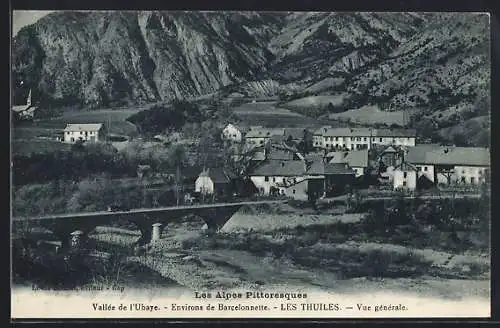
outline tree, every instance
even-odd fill
[[[186,160],[186,153],[185,148],[180,145],[178,145],[173,147],[170,151],[170,157],[172,165],[176,168],[175,190],[176,200],[176,204],[179,205],[180,199],[180,193],[179,188],[182,181],[181,168]]]
[[[313,209],[317,211],[317,207],[316,203],[319,196],[318,192],[317,192],[311,188],[306,189],[306,193],[308,197],[308,201]]]

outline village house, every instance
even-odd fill
[[[343,192],[345,187],[352,184],[355,178],[355,171],[346,163],[326,163],[323,161],[316,161],[311,163],[306,173],[307,179],[315,179],[321,182],[321,193],[326,195]]]
[[[392,177],[393,187],[395,190],[400,189],[415,190],[417,187],[417,181],[419,174],[419,170],[413,165],[405,162],[395,167],[392,173]]]
[[[87,141],[92,143],[101,141],[104,137],[104,128],[103,124],[99,123],[93,124],[67,124],[64,130],[64,143],[74,143],[78,141],[86,142]]]
[[[30,120],[34,118],[35,110],[36,112],[37,107],[32,104],[32,101],[31,90],[29,90],[29,93],[25,104],[21,105],[17,105],[12,107],[13,112],[17,114],[21,120]]]
[[[230,123],[226,125],[222,131],[222,139],[234,142],[242,142],[245,135],[248,131],[248,128],[242,127],[242,126],[231,123]]]
[[[351,169],[355,172],[355,177],[357,178],[362,176],[366,174],[369,164],[369,156],[368,149],[361,149],[363,150],[345,151],[339,151],[331,152],[327,153],[326,157],[326,161],[331,164],[336,163],[344,163],[348,164]]]
[[[251,127],[249,131],[245,134],[245,144],[249,147],[254,147],[263,146],[270,141],[272,136],[279,136],[284,137],[285,133],[285,128],[271,128],[255,127]]]
[[[464,184],[477,185],[485,182],[490,169],[490,154],[489,149],[476,147],[461,147],[447,146],[425,145],[419,145],[415,147],[409,148],[405,157],[406,162],[414,165],[418,171],[424,175],[435,184]]]
[[[411,129],[383,129],[361,128],[334,128],[326,126],[315,131],[313,135],[313,147],[316,148],[330,150],[339,149],[348,150],[371,149],[373,145],[394,145],[415,146],[416,131]]]
[[[199,175],[195,182],[195,192],[198,192],[204,195],[211,195],[226,196],[231,194],[231,188],[233,176],[221,168],[207,168],[202,171]]]
[[[250,175],[251,180],[261,195],[270,195],[272,190],[279,190],[279,189],[299,182],[305,179],[305,174],[307,169],[305,161],[300,160],[288,160],[284,161],[268,161],[257,167]]]
[[[372,144],[379,145],[387,145],[413,147],[415,146],[416,138],[416,130],[412,129],[373,129],[372,138]]]

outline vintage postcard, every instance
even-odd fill
[[[11,318],[40,318],[341,318],[490,317],[490,17],[488,13],[165,11],[14,11],[12,15],[11,169],[12,185],[11,228]]]

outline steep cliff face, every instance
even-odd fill
[[[314,82],[329,76],[340,76],[352,73],[383,56],[404,42],[422,28],[425,18],[415,14],[387,13],[297,13],[286,16],[286,24],[279,34],[270,41],[270,48],[277,58],[273,67],[274,78],[288,82],[293,81],[300,81],[304,83]]]
[[[61,12],[46,16],[35,24],[22,29],[14,40],[13,50],[14,97],[16,102],[23,102],[30,86],[34,91],[34,98],[104,106],[117,102],[144,102],[201,96],[231,85],[232,90],[257,97],[275,95],[279,93],[324,95],[347,94],[347,110],[378,103],[385,109],[396,110],[409,107],[425,108],[430,112],[445,111],[451,108],[481,113],[472,107],[489,93],[490,68],[488,16],[459,13],[306,13],[204,12]]]
[[[461,13],[454,13],[440,16],[430,21],[426,28],[402,44],[375,65],[370,66],[365,70],[354,76],[347,90],[351,93],[363,93],[375,103],[381,103],[387,107],[397,108],[420,107],[427,108],[429,112],[444,110],[451,106],[456,107],[473,102],[477,99],[487,97],[490,89],[490,76],[489,23],[488,16],[481,14],[474,15]]]
[[[47,98],[83,103],[89,105],[106,105],[114,101],[151,101],[194,96],[212,92],[225,85],[251,78],[264,70],[273,56],[266,46],[268,40],[280,27],[280,17],[265,14],[243,13],[226,14],[205,12],[93,12],[65,12],[48,15],[32,26],[22,29],[13,42],[13,71],[15,87],[22,81],[38,90],[41,95]],[[19,98],[19,89],[14,97]]]

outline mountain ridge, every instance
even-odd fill
[[[330,95],[345,98],[340,106],[346,110],[372,106],[391,111],[412,108],[421,110],[412,125],[432,123],[442,129],[489,114],[490,98],[489,19],[487,15],[466,13],[341,13],[315,12],[275,13],[255,12],[62,12],[47,15],[34,24],[21,29],[13,43],[14,101],[24,101],[28,86],[34,89],[34,98],[81,104],[85,107],[104,107],[122,103],[144,103],[202,96],[206,94],[224,94],[224,89],[254,97],[287,95],[293,98]],[[26,81],[21,88],[20,81]]]

